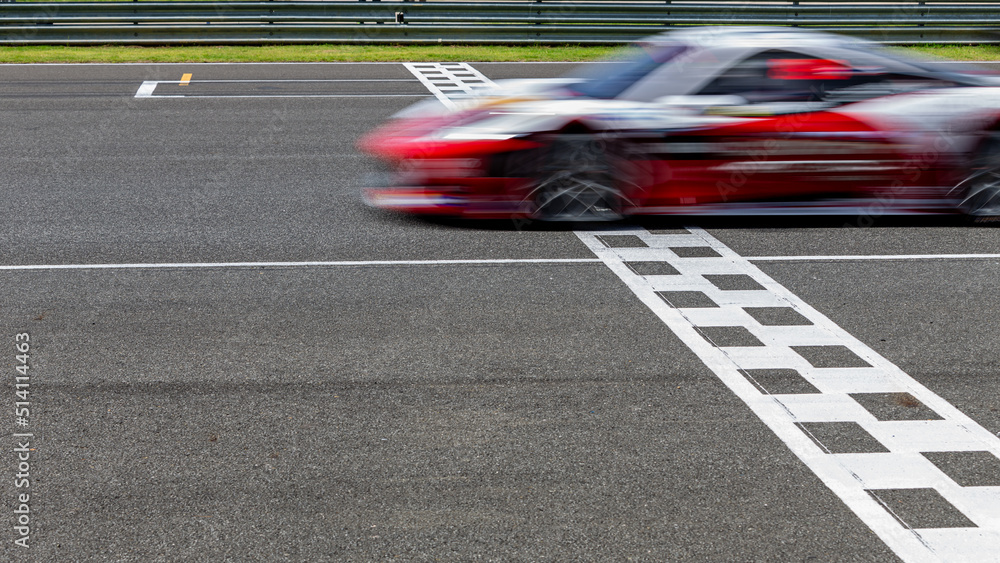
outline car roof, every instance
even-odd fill
[[[955,72],[960,69],[935,67],[917,58],[895,55],[876,42],[826,32],[797,28],[769,26],[709,26],[681,28],[646,38],[637,44],[645,51],[647,47],[682,48],[681,54],[673,56],[633,77],[627,75],[635,70],[624,66],[619,90],[612,97],[625,100],[648,102],[665,95],[688,95],[696,92],[736,62],[764,51],[786,51],[813,57],[851,60],[863,65],[883,67],[893,72],[940,78],[968,85],[979,85],[979,79]],[[609,80],[608,71],[603,69],[588,78],[603,81]]]
[[[876,44],[870,41],[826,32],[774,26],[706,26],[673,30],[644,39],[641,43],[679,43],[702,47],[746,46],[763,45],[774,48],[813,46],[870,47]]]

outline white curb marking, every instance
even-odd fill
[[[144,81],[140,86],[136,93],[134,97],[137,98],[148,98],[153,97],[153,93],[158,83],[157,81]]]
[[[579,238],[798,456],[852,510],[904,561],[997,561],[1000,553],[1000,486],[962,487],[921,453],[925,452],[989,452],[1000,459],[1000,440],[758,269],[754,265],[699,228],[689,228],[687,234],[653,234],[641,229],[576,232]],[[972,527],[917,527],[888,510],[883,498],[899,488],[941,497],[972,523]],[[931,411],[936,420],[879,419],[856,400],[863,393],[907,393]],[[855,453],[828,447],[809,430],[829,424],[854,425],[876,442],[879,452]],[[794,370],[819,393],[769,394],[758,387],[746,369]],[[828,346],[827,352],[850,350],[855,364],[824,367],[821,360],[808,361],[801,346]],[[793,327],[760,322],[749,313],[763,306],[801,315]],[[753,335],[762,346],[711,340],[712,329]],[[668,263],[678,274],[639,275],[643,262]],[[741,279],[758,289],[720,288],[722,279]]]
[[[422,84],[449,109],[453,109],[457,107],[453,100],[473,95],[479,90],[496,86],[493,82],[467,63],[405,63],[404,66],[419,79]]]

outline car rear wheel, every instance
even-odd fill
[[[525,199],[531,218],[540,221],[614,221],[622,218],[622,208],[626,198],[617,186],[615,158],[605,142],[588,134],[565,134],[554,139],[545,152],[538,166],[537,181],[529,191]]]
[[[972,163],[972,170],[970,174],[960,185],[961,200],[960,209],[966,214],[974,219],[984,219],[1000,217],[1000,132],[993,132],[983,143]]]

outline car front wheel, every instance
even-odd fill
[[[614,221],[622,218],[622,211],[626,198],[618,187],[619,180],[616,176],[615,156],[605,141],[588,134],[564,134],[554,139],[548,146],[538,164],[537,179],[526,196],[531,218],[540,221]]]

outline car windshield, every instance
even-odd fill
[[[582,79],[579,83],[569,84],[568,89],[575,93],[593,98],[610,99],[618,96],[634,83],[643,78],[659,66],[675,58],[687,48],[682,45],[676,44],[640,44],[629,50],[621,60],[588,64],[578,68],[567,76]]]

